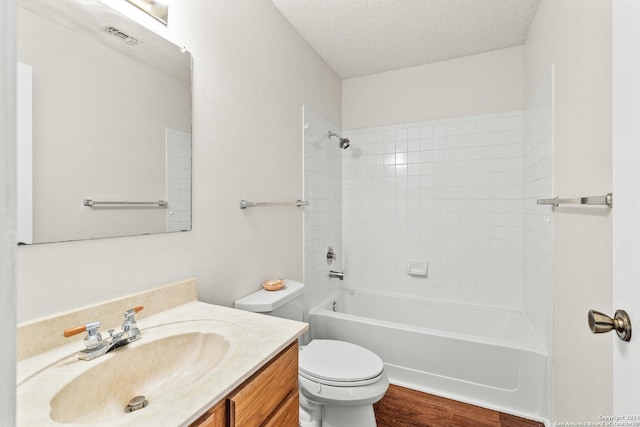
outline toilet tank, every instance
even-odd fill
[[[234,308],[288,319],[292,320],[303,321],[304,305],[304,286],[302,283],[288,279],[284,279],[284,285],[280,290],[274,291],[269,291],[262,289],[248,295],[234,302]]]

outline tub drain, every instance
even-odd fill
[[[148,401],[146,400],[145,396],[141,395],[135,397],[131,399],[125,409],[126,412],[129,413],[135,411],[136,411],[145,407],[148,405]]]

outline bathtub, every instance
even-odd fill
[[[335,295],[310,312],[311,339],[338,339],[358,344],[375,352],[382,358],[391,383],[405,387],[512,414],[542,421],[548,416],[547,356],[528,321],[518,312],[450,302],[399,296],[360,290],[346,290]]]

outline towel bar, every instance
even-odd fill
[[[245,209],[251,207],[256,207],[279,206],[292,206],[299,207],[308,206],[309,202],[300,200],[293,202],[249,202],[245,200],[240,200],[240,209]]]
[[[552,205],[557,207],[561,204],[595,205],[605,206],[612,207],[613,203],[613,193],[609,193],[603,196],[595,196],[572,198],[560,198],[556,197],[551,199],[538,199],[537,202],[538,205]]]
[[[150,206],[167,207],[169,202],[161,200],[152,202],[121,201],[95,201],[91,199],[83,199],[83,205],[88,207],[99,206],[103,205],[106,206],[133,206],[131,207],[140,206]]]

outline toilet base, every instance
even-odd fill
[[[303,393],[300,393],[300,427],[376,427],[375,415],[372,404],[356,406],[342,406],[321,404],[316,402],[311,401],[305,397]]]
[[[322,405],[308,400],[301,391],[299,394],[299,427],[321,427],[322,409]]]
[[[324,405],[323,410],[322,423],[322,427],[376,427],[376,423],[373,405],[353,406],[331,406]]]

